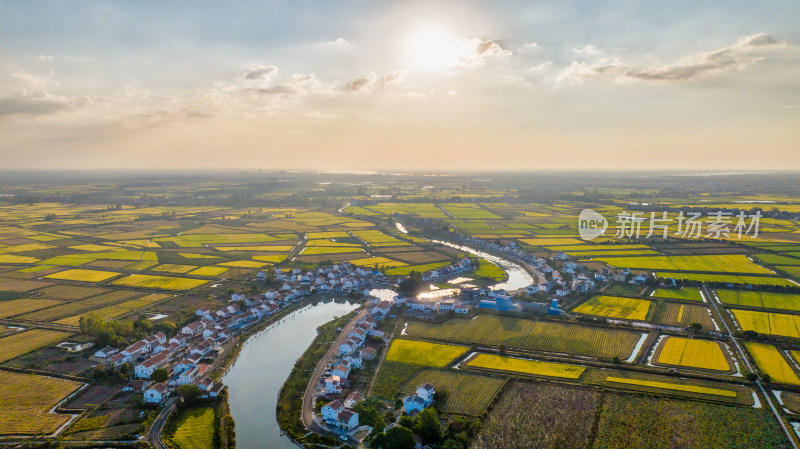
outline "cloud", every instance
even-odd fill
[[[746,68],[764,59],[762,55],[763,51],[786,47],[790,44],[763,33],[759,33],[741,38],[733,45],[709,52],[698,53],[675,63],[648,68],[641,68],[621,63],[618,58],[600,57],[587,61],[574,61],[557,75],[557,82],[580,83],[587,79],[610,75],[620,81],[646,81],[687,82]],[[590,56],[598,56],[604,52],[590,45],[580,49],[573,49],[573,53]]]
[[[370,74],[352,81],[344,85],[343,88],[346,92],[355,93],[368,91],[374,84],[376,80],[376,76],[374,73],[370,73]]]
[[[528,69],[532,72],[543,72],[549,68],[553,65],[553,61],[546,61],[534,66],[533,66]]]
[[[384,89],[385,89],[394,85],[401,85],[404,81],[407,71],[399,70],[401,71],[393,71],[386,74],[382,77],[382,85]]]
[[[267,78],[277,73],[277,68],[274,66],[259,66],[249,70],[242,75],[245,80],[262,80]]]
[[[458,59],[459,65],[467,67],[483,66],[489,58],[502,58],[511,56],[514,52],[504,48],[501,44],[496,41],[477,38],[462,39],[456,42],[456,50],[458,54]]]
[[[60,96],[50,94],[44,91],[38,91],[33,93],[24,93],[11,97],[0,98],[0,116],[23,115],[50,115],[65,111],[78,109],[92,102],[88,97],[81,97],[71,98]]]
[[[534,42],[525,43],[522,47],[523,50],[536,51],[540,50],[542,48],[541,47],[538,43]]]
[[[355,48],[355,44],[343,38],[338,38],[331,41],[326,41],[313,44],[313,47],[323,49],[335,49],[342,50]]]
[[[572,49],[573,53],[581,55],[598,55],[602,53],[602,50],[595,46],[590,44],[586,44],[583,48],[578,49],[577,47]]]
[[[287,95],[296,94],[301,91],[295,86],[288,84],[280,84],[274,86],[259,88],[250,88],[246,91],[266,96]]]
[[[612,67],[602,68],[603,72],[614,73],[624,78],[648,81],[691,81],[736,70],[741,70],[764,59],[758,52],[764,50],[787,47],[788,43],[763,33],[742,37],[734,45],[706,53],[701,53],[673,64],[647,69]]]

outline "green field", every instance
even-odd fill
[[[651,301],[640,299],[623,297],[607,296],[594,296],[574,309],[572,312],[606,317],[641,321],[645,320],[651,305]]]
[[[776,420],[767,410],[742,407],[734,407],[694,401],[676,400],[650,396],[619,394],[607,396],[603,404],[592,449],[666,448],[703,448],[726,449],[734,448],[785,449],[791,448]]]
[[[610,257],[606,258],[600,257],[591,260],[602,261],[614,267],[623,268],[657,270],[695,271],[729,273],[762,274],[774,274],[771,270],[754,263],[747,256],[736,254],[732,255],[700,255],[678,256],[655,256],[633,257]]]
[[[215,413],[213,409],[208,407],[190,409],[180,412],[175,432],[171,439],[179,449],[210,449],[214,447],[215,420]]]
[[[528,350],[578,354],[587,356],[611,358],[617,356],[623,359],[628,358],[641,334],[636,332],[606,329],[587,326],[486,315],[480,315],[471,320],[451,319],[441,324],[422,322],[410,322],[407,331],[408,336],[433,340],[457,342],[467,344],[490,345],[503,345]]]
[[[424,368],[424,366],[386,360],[381,365],[375,379],[371,394],[379,397],[389,399],[393,398],[403,384],[409,379]]]
[[[776,254],[757,254],[753,256],[763,262],[767,264],[774,265],[779,265],[796,266],[800,265],[800,259]]]
[[[780,277],[762,276],[729,275],[721,274],[690,273],[668,272],[657,272],[656,276],[662,278],[673,278],[679,280],[687,280],[708,283],[714,282],[725,283],[759,285],[770,285],[781,286],[798,287],[798,284],[792,282],[786,279]]]
[[[679,289],[671,289],[659,288],[655,290],[651,296],[654,298],[659,298],[676,299],[696,301],[703,301],[703,298],[699,289],[695,287],[684,287]]]
[[[449,264],[446,262],[435,262],[437,263],[432,263],[420,265],[411,265],[407,266],[390,268],[385,271],[385,275],[397,275],[401,276],[410,274],[413,270],[419,273],[424,273],[444,266]]]
[[[457,372],[432,369],[426,369],[416,374],[405,383],[401,390],[405,394],[414,394],[418,386],[427,383],[432,384],[437,391],[447,391],[447,396],[443,404],[436,404],[437,408],[442,412],[469,415],[479,415],[487,410],[505,383],[506,379]]]
[[[761,292],[749,290],[730,290],[718,289],[716,293],[722,303],[729,305],[759,308],[778,309],[796,311],[800,311],[800,295],[768,292]]]
[[[469,348],[462,346],[457,346],[401,339],[394,339],[386,356],[386,360],[405,363],[437,367],[444,367],[452,361],[466,352]]]
[[[494,280],[499,281],[503,280],[507,278],[507,273],[503,269],[496,265],[490,262],[483,259],[479,259],[479,264],[477,269],[472,273],[477,278],[486,278]]]

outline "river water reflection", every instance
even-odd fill
[[[295,362],[305,351],[316,336],[316,328],[338,316],[343,316],[358,307],[357,303],[328,301],[310,305],[290,314],[268,328],[251,337],[243,346],[239,355],[222,380],[228,386],[230,407],[236,428],[236,446],[240,449],[280,449],[297,448],[290,439],[282,435],[276,417],[276,407],[279,391],[291,372]]]

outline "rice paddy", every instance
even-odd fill
[[[121,273],[105,271],[98,270],[70,269],[45,276],[44,278],[74,281],[91,282],[101,282],[110,279],[119,275]]]
[[[209,281],[195,279],[161,276],[137,274],[130,275],[111,282],[116,285],[131,287],[148,288],[180,291],[193,289],[207,283]]]
[[[573,310],[573,312],[578,313],[614,318],[634,320],[642,321],[646,319],[651,305],[651,301],[641,299],[611,296],[594,296]]]
[[[480,354],[470,360],[464,365],[471,367],[533,375],[538,376],[553,377],[577,380],[586,369],[580,366],[565,364],[498,356],[493,354]]]
[[[654,359],[655,363],[676,366],[726,372],[731,370],[732,366],[725,354],[724,349],[719,342],[670,336],[664,339],[656,350]]]
[[[462,346],[457,346],[402,339],[394,339],[386,356],[386,360],[421,365],[436,367],[444,367],[452,361],[466,352],[469,348]]]
[[[734,315],[742,330],[749,330],[764,334],[782,336],[796,338],[800,338],[800,316],[794,315],[746,310],[732,309],[731,312]]]
[[[755,361],[760,370],[769,375],[772,382],[794,385],[800,385],[800,379],[797,374],[783,355],[775,346],[769,344],[756,342],[746,342],[745,346]]]

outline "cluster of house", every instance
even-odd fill
[[[324,422],[330,426],[345,431],[351,431],[358,427],[359,419],[359,414],[353,410],[357,402],[363,400],[363,395],[359,392],[353,392],[343,402],[339,400],[333,400],[323,406],[321,410],[321,415]]]
[[[474,269],[472,260],[466,257],[464,257],[458,262],[422,273],[422,280],[427,282],[431,281],[435,281],[448,278],[459,274],[468,272]]]
[[[415,395],[406,396],[403,400],[403,408],[406,413],[413,416],[432,404],[434,399],[435,391],[433,386],[427,383],[417,386]]]
[[[293,299],[313,293],[325,294],[329,293],[342,294],[350,294],[354,293],[368,295],[370,286],[379,285],[389,285],[389,279],[381,272],[372,268],[355,266],[348,262],[340,262],[331,266],[320,266],[308,271],[304,271],[298,268],[284,270],[280,268],[275,268],[275,279],[283,284],[279,290],[269,290],[265,295],[269,299],[276,298]],[[264,273],[259,273],[259,279],[265,279]]]
[[[376,329],[379,321],[387,317],[391,313],[392,302],[371,297],[370,302],[369,313],[355,323],[343,342],[338,347],[338,354],[329,363],[321,380],[324,385],[325,396],[337,395],[342,393],[342,387],[347,385],[348,380],[352,368],[361,368],[364,360],[373,360],[377,354],[375,348],[366,345],[368,336],[383,337],[383,332]],[[350,393],[344,401],[334,400],[323,406],[321,413],[323,421],[329,426],[346,431],[354,430],[358,425],[358,413],[352,411],[356,403],[363,399],[363,393],[355,391]]]

